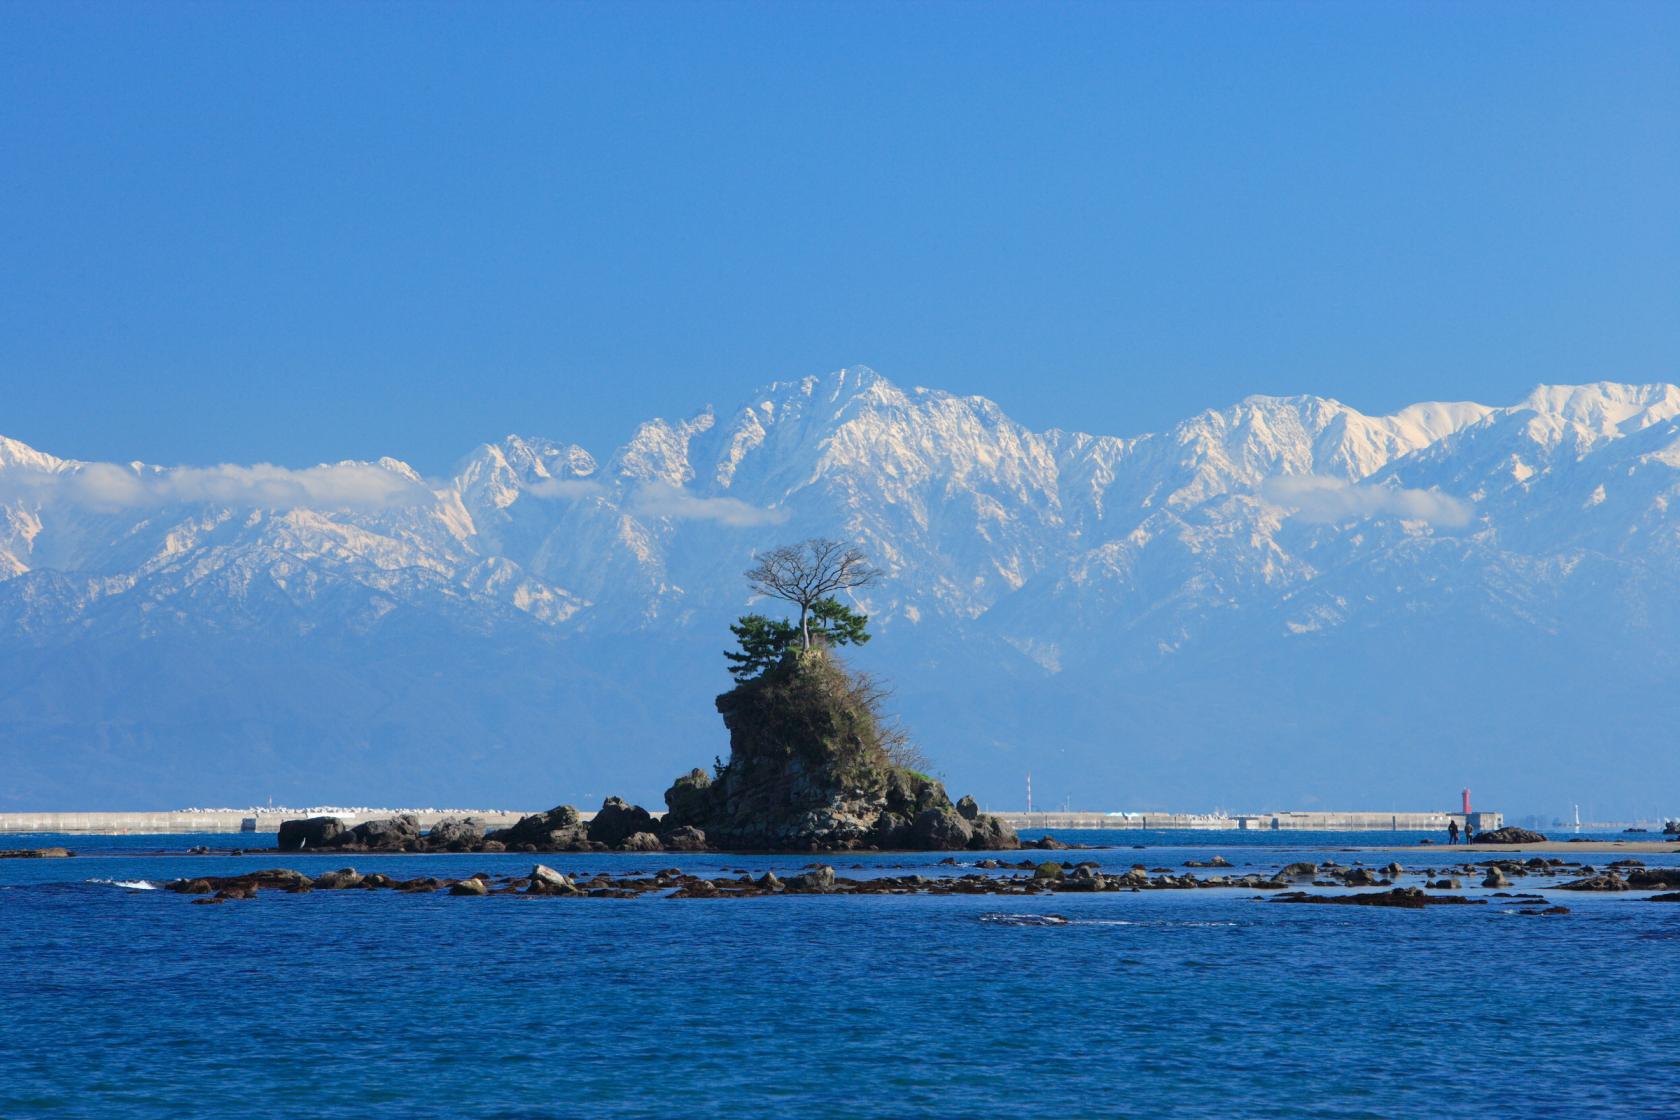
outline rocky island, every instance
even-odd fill
[[[920,758],[881,712],[882,688],[845,665],[833,650],[869,641],[865,617],[833,598],[835,592],[864,585],[875,577],[859,551],[830,540],[815,539],[772,550],[746,575],[754,590],[799,606],[798,623],[748,614],[732,627],[741,649],[726,653],[736,685],[715,700],[730,737],[730,757],[710,775],[699,767],[678,778],[666,792],[661,816],[612,796],[586,824],[573,806],[563,805],[489,833],[473,818],[444,820],[424,834],[410,815],[347,828],[330,816],[284,822],[279,829],[280,850],[561,852],[580,851],[686,851],[1011,850],[1021,845],[1013,830],[967,796],[953,802],[942,783],[913,766]]]

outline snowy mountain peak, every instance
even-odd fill
[[[0,436],[0,469],[9,467],[43,471],[58,471],[73,465],[73,461],[60,459],[51,455],[41,452],[18,440]]]
[[[1613,439],[1680,415],[1680,388],[1664,383],[1638,385],[1601,382],[1574,386],[1539,386],[1509,411],[1513,413],[1533,412],[1537,420],[1531,427],[1537,438],[1554,442],[1567,431],[1572,431],[1588,440]]]
[[[391,745],[457,753],[450,774],[480,772],[497,752],[525,767],[537,742],[570,775],[610,763],[617,781],[648,752],[654,797],[709,731],[720,634],[750,603],[741,575],[758,548],[820,534],[857,540],[888,574],[857,597],[882,639],[858,655],[900,681],[909,720],[951,766],[1042,768],[1065,756],[1080,775],[1111,775],[1121,804],[1156,756],[1205,760],[1198,773],[1250,772],[1244,791],[1287,771],[1306,783],[1360,764],[1348,731],[1416,748],[1417,711],[1428,709],[1452,762],[1509,739],[1498,776],[1531,775],[1527,751],[1546,735],[1591,742],[1595,725],[1551,697],[1669,697],[1680,651],[1680,391],[1669,385],[1544,386],[1511,407],[1427,401],[1378,416],[1317,396],[1257,396],[1133,438],[1027,429],[986,398],[896,385],[862,367],[766,386],[735,409],[643,424],[601,464],[579,446],[516,434],[476,448],[443,480],[425,480],[396,458],[313,467],[175,467],[63,461],[0,437],[0,679],[30,682],[0,694],[0,776],[37,773],[68,744],[121,744],[140,768],[111,766],[112,753],[65,754],[64,789],[109,772],[124,795],[169,752],[215,747],[195,772],[224,773],[223,759],[309,758],[299,773],[322,774]],[[1488,710],[1470,679],[1509,698],[1497,727],[1464,714]],[[308,729],[288,751],[266,745],[275,727]],[[657,676],[658,691],[615,689]],[[381,763],[380,778],[416,768]]]

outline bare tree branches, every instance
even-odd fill
[[[800,609],[801,648],[810,649],[809,612],[815,603],[840,591],[862,587],[874,581],[882,573],[869,564],[863,552],[854,546],[827,538],[812,538],[798,544],[780,546],[757,556],[757,563],[744,574],[755,592],[797,604]]]

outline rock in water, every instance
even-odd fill
[[[665,793],[664,798],[667,809],[661,823],[668,830],[701,824],[706,818],[709,808],[709,792],[712,782],[710,777],[701,769],[695,768],[689,774],[679,777]]]
[[[481,847],[485,840],[483,822],[476,818],[451,818],[440,819],[428,832],[425,838],[429,850],[472,851]]]
[[[917,815],[910,830],[908,846],[927,850],[951,850],[966,849],[973,837],[973,830],[968,821],[954,809],[940,808],[930,808]]]
[[[662,850],[663,846],[658,836],[652,832],[641,831],[633,833],[617,846],[617,850],[633,852],[650,852]]]
[[[311,818],[284,821],[280,824],[277,843],[278,850],[311,850],[330,847],[346,830],[342,822],[335,817],[321,816]]]
[[[833,889],[836,882],[836,874],[831,866],[822,865],[806,872],[789,877],[785,882],[786,889],[790,891],[825,892]]]
[[[588,847],[588,836],[576,809],[569,805],[560,805],[544,813],[533,814],[522,818],[514,825],[490,832],[486,838],[486,843],[499,843],[511,850],[573,850]]]
[[[392,818],[365,822],[336,837],[329,846],[377,851],[414,851],[422,849],[419,820],[414,814],[401,814]]]
[[[534,894],[565,895],[581,893],[568,877],[542,864],[537,864],[532,869],[527,893]]]
[[[664,846],[670,851],[703,851],[708,847],[706,835],[703,831],[691,825],[683,825],[666,831],[664,838]]]
[[[1467,838],[1467,843],[1486,844],[1527,844],[1547,842],[1547,837],[1539,833],[1510,826],[1475,834],[1473,838]]]
[[[612,847],[619,847],[632,836],[639,833],[653,834],[658,828],[648,811],[639,806],[632,805],[617,797],[608,797],[589,825],[587,837],[590,841]]]
[[[719,848],[753,850],[842,850],[867,847],[904,847],[931,850],[1018,847],[1014,832],[996,818],[980,813],[972,801],[959,810],[939,782],[892,763],[867,690],[822,650],[791,651],[779,664],[716,699],[731,737],[731,755],[714,782],[697,770],[678,780],[667,793],[667,830],[686,825],[703,830],[708,843]]]

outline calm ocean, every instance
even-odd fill
[[[314,873],[348,864],[397,876],[525,872],[532,856],[182,856],[159,851],[273,842],[252,837],[0,837],[0,848],[62,843],[84,853],[73,860],[0,860],[0,1117],[849,1117],[1680,1117],[1680,905],[1554,891],[1568,916],[1526,917],[1508,902],[1415,911],[1267,904],[1247,890],[1170,891],[1035,898],[872,896],[729,900],[466,898],[336,890],[199,907],[147,883],[283,865]],[[1448,851],[1418,848],[1410,835],[1079,834],[1117,847],[1050,858],[1092,858],[1115,870],[1225,854],[1241,873],[1302,859],[1441,867]],[[797,870],[808,857],[539,856],[562,871],[727,868]],[[939,875],[938,854],[830,858],[843,876],[908,866]],[[1019,925],[1012,916],[1056,913],[1068,926]],[[1395,845],[1391,852],[1338,852],[1350,843]]]

